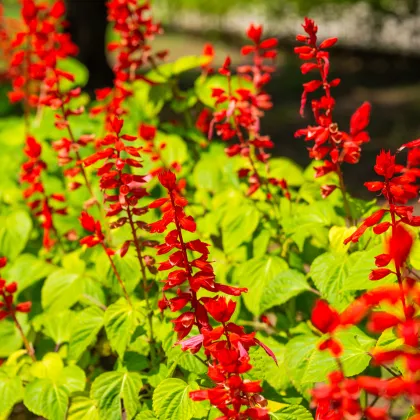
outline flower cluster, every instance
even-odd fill
[[[41,158],[42,147],[33,136],[28,136],[26,140],[26,145],[24,152],[27,157],[27,161],[22,164],[21,169],[20,182],[28,185],[23,192],[24,199],[28,200],[28,205],[36,217],[41,221],[41,225],[43,229],[43,245],[46,250],[50,250],[56,242],[60,240],[58,233],[54,225],[53,218],[53,214],[67,215],[67,207],[58,208],[54,208],[51,203],[55,201],[61,203],[65,202],[65,198],[63,194],[55,193],[47,195],[42,179],[42,173],[46,171],[47,167],[46,163]]]
[[[411,226],[420,226],[420,216],[413,216],[413,207],[406,204],[409,200],[416,198],[419,188],[415,183],[417,175],[417,169],[412,167],[414,162],[413,157],[414,149],[409,158],[409,166],[400,165],[396,163],[396,156],[389,152],[382,150],[376,158],[376,164],[374,167],[375,173],[384,179],[381,181],[376,181],[366,182],[365,185],[369,191],[378,193],[384,197],[388,203],[388,207],[379,209],[369,216],[363,222],[353,234],[345,240],[345,244],[352,242],[358,242],[359,238],[364,234],[369,227],[373,227],[373,232],[378,235],[388,231],[391,226],[394,230],[397,226],[404,224]],[[384,261],[380,258],[378,267],[386,266],[388,263],[381,265]],[[390,220],[382,221],[385,215],[390,215]],[[378,277],[379,273],[376,273],[374,279],[379,279],[383,277]],[[379,272],[385,273],[383,270]]]
[[[141,79],[151,83],[144,75],[139,74],[138,70],[148,64],[154,66],[167,55],[167,50],[153,53],[149,44],[153,37],[163,32],[160,24],[154,22],[150,14],[150,0],[140,3],[136,0],[112,0],[107,2],[108,20],[112,23],[114,32],[119,36],[121,40],[108,43],[108,50],[116,53],[116,60],[113,70],[115,75],[113,88],[103,88],[96,91],[97,101],[106,101],[91,110],[92,115],[104,112],[107,129],[114,116],[121,117],[127,112],[123,105],[126,99],[132,95],[132,91],[126,83]]]
[[[149,208],[139,205],[139,201],[148,194],[145,188],[145,178],[140,175],[133,174],[131,170],[141,168],[140,153],[141,148],[131,145],[138,137],[121,133],[124,121],[116,117],[111,120],[111,132],[98,142],[98,151],[83,160],[83,165],[87,167],[101,161],[102,165],[97,172],[100,179],[100,187],[104,192],[104,200],[109,206],[106,213],[107,217],[120,216],[117,220],[111,224],[111,228],[120,228],[128,223],[132,232],[133,239],[126,241],[120,251],[121,257],[126,254],[131,244],[138,246],[138,229],[147,229],[146,223],[135,220],[135,217],[146,214]],[[120,213],[125,213],[123,217]]]
[[[317,160],[324,160],[324,165],[316,167],[316,177],[320,177],[334,171],[341,177],[340,165],[344,162],[354,164],[360,160],[361,146],[370,140],[369,135],[365,130],[369,122],[371,105],[367,102],[358,108],[351,118],[349,132],[342,131],[334,120],[333,113],[335,106],[335,100],[332,94],[331,90],[340,84],[340,79],[329,80],[330,60],[328,49],[336,44],[338,38],[330,38],[325,40],[318,45],[318,40],[317,36],[318,28],[313,20],[306,18],[302,26],[307,35],[297,35],[297,41],[305,45],[294,48],[295,52],[304,62],[301,67],[302,74],[317,72],[321,78],[312,80],[303,84],[303,92],[301,100],[301,114],[303,114],[308,94],[322,88],[324,92],[320,99],[313,99],[311,105],[316,125],[301,129],[295,133],[295,137],[305,137],[305,141],[314,142],[313,146],[308,149],[310,157]],[[323,195],[327,197],[334,189],[334,185],[323,189]],[[342,179],[340,179],[340,187],[343,188]]]
[[[0,278],[0,297],[3,299],[0,302],[0,320],[10,316],[14,319],[16,312],[26,313],[30,312],[32,304],[30,301],[28,301],[16,304],[14,302],[14,295],[17,291],[18,287],[16,282],[6,283],[6,280]],[[6,257],[0,257],[0,269],[5,267],[7,263]]]
[[[14,102],[25,100],[31,106],[38,106],[39,100],[39,90],[46,87],[40,86],[45,80],[49,68],[55,68],[57,59],[77,54],[77,47],[71,43],[69,36],[58,31],[65,13],[64,0],[57,0],[51,5],[30,0],[23,0],[21,14],[25,29],[17,33],[11,45],[14,51],[9,71],[12,78],[13,90],[9,95],[10,100]],[[32,93],[30,86],[32,81],[39,82]]]
[[[209,245],[198,239],[185,242],[182,231],[195,232],[196,226],[194,219],[190,216],[186,215],[184,209],[188,201],[178,193],[175,175],[167,170],[158,174],[161,184],[168,190],[168,195],[151,203],[149,208],[160,208],[163,213],[162,219],[151,224],[150,231],[164,233],[171,224],[175,227],[166,234],[164,243],[157,246],[157,255],[171,254],[159,266],[158,271],[170,271],[163,287],[163,297],[158,304],[162,311],[168,307],[173,313],[188,308],[172,322],[183,350],[189,350],[196,354],[203,346],[208,365],[208,375],[216,384],[213,388],[190,392],[194,401],[208,400],[223,413],[223,419],[269,419],[268,412],[264,407],[267,403],[260,394],[262,390],[259,381],[248,381],[241,376],[252,368],[248,351],[253,346],[260,345],[275,359],[273,353],[256,338],[254,333],[247,334],[243,328],[230,321],[237,304],[218,293],[238,296],[247,289],[216,283],[212,265],[209,261]],[[197,297],[201,289],[217,294],[212,297]],[[195,326],[200,334],[185,339]],[[176,294],[173,298],[165,295],[171,290],[176,290]],[[220,325],[213,328],[211,318]]]
[[[22,17],[25,24],[25,30],[17,33],[12,45],[14,52],[10,70],[13,83],[13,90],[9,96],[12,103],[24,99],[28,106],[37,107],[47,106],[55,112],[55,127],[60,130],[65,130],[67,134],[53,143],[53,148],[58,152],[58,160],[60,167],[65,165],[64,176],[72,180],[68,185],[70,190],[78,189],[83,183],[73,180],[76,176],[81,175],[91,197],[88,206],[95,203],[92,187],[82,167],[79,163],[81,159],[79,149],[92,141],[94,137],[85,134],[76,139],[69,121],[69,117],[81,115],[85,108],[71,105],[81,96],[81,87],[75,87],[75,76],[69,72],[64,70],[62,64],[64,59],[76,55],[78,50],[68,34],[62,32],[65,25],[63,18],[66,10],[64,0],[57,0],[50,6],[30,0],[23,0]],[[28,120],[28,109],[25,109],[25,115]],[[38,82],[33,87],[33,81]]]
[[[386,239],[386,252],[377,256],[375,262],[377,269],[372,270],[369,280],[376,281],[394,273],[398,283],[376,288],[363,294],[353,302],[340,314],[324,301],[318,301],[312,313],[312,324],[325,335],[319,346],[319,350],[328,350],[337,360],[340,370],[330,375],[330,383],[317,388],[313,392],[313,403],[318,406],[319,419],[341,419],[365,417],[372,420],[386,420],[391,418],[389,413],[392,401],[399,397],[409,398],[414,407],[416,416],[420,414],[420,383],[418,379],[420,368],[419,360],[420,290],[418,283],[411,275],[407,262],[414,240],[412,235],[405,226],[418,226],[418,216],[412,216],[413,208],[406,205],[407,201],[417,196],[418,188],[415,184],[416,174],[414,155],[418,152],[412,152],[407,167],[396,164],[394,155],[389,152],[381,151],[376,160],[375,171],[379,176],[384,177],[383,181],[368,182],[365,184],[370,191],[381,192],[388,202],[388,208],[379,209],[366,219],[362,224],[344,243],[357,242],[368,227],[373,227],[374,234],[382,234],[390,229],[391,233]],[[342,345],[335,335],[338,330],[359,324],[367,317],[367,329],[373,333],[382,333],[387,330],[392,331],[395,335],[397,344],[391,348],[376,347],[371,354],[373,364],[384,367],[392,376],[390,380],[366,376],[360,376],[354,379],[345,379],[340,357],[343,351]],[[376,397],[369,406],[363,406],[360,402],[361,390]],[[380,397],[386,402],[385,407],[373,407]],[[412,142],[402,147],[415,147],[416,143]],[[381,221],[388,214],[389,220]],[[398,372],[394,367],[387,366],[398,366]]]
[[[274,144],[268,136],[260,135],[260,119],[264,116],[264,112],[272,107],[271,96],[263,90],[265,86],[271,79],[271,74],[276,70],[272,63],[277,55],[277,40],[273,38],[262,40],[262,26],[251,24],[247,31],[247,36],[252,44],[242,47],[241,54],[245,56],[252,55],[252,64],[240,65],[237,70],[239,79],[237,84],[232,74],[230,57],[227,57],[218,73],[226,77],[227,88],[218,87],[212,89],[212,96],[215,100],[216,109],[210,124],[209,137],[211,137],[214,129],[222,140],[227,142],[236,138],[238,142],[226,147],[225,152],[230,157],[240,155],[246,158],[249,166],[239,169],[238,174],[240,178],[248,178],[249,188],[246,194],[251,195],[263,186],[266,194],[270,200],[271,194],[268,189],[269,184],[279,187],[284,191],[285,195],[289,197],[286,181],[268,177],[263,177],[258,170],[256,165],[257,161],[267,164],[270,155],[264,150],[273,148]],[[200,113],[200,126],[204,126],[206,122],[206,113]]]

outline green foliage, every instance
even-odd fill
[[[120,357],[123,357],[127,346],[130,341],[135,328],[137,324],[136,314],[134,308],[125,300],[121,298],[121,299],[109,306],[105,312],[104,319],[105,330],[110,341],[111,347],[117,352]]]
[[[250,260],[242,264],[236,268],[234,275],[236,282],[241,285],[248,288],[248,293],[244,295],[244,301],[246,306],[254,315],[259,316],[263,311],[261,307],[263,301],[266,308],[267,307],[269,298],[264,296],[267,294],[267,287],[275,287],[274,285],[278,276],[288,268],[287,263],[282,259],[275,256]]]
[[[194,383],[190,384],[176,378],[170,378],[161,382],[157,387],[153,395],[153,408],[159,420],[190,420],[193,416],[196,409],[194,404],[189,397],[189,392],[199,388]]]
[[[191,265],[205,277],[210,262],[219,284],[247,289],[241,296],[230,296],[214,287],[211,275],[191,300],[204,303],[209,296],[226,296],[235,302],[235,311],[229,320],[244,331],[248,346],[238,347],[243,358],[248,351],[252,369],[240,375],[246,380],[261,381],[271,420],[313,420],[309,406],[310,390],[337,368],[337,361],[318,347],[326,338],[311,321],[311,309],[316,298],[328,301],[339,313],[366,290],[396,282],[395,274],[373,283],[368,276],[375,267],[374,257],[385,252],[384,242],[368,231],[358,244],[342,242],[356,230],[349,219],[362,220],[376,208],[374,203],[348,197],[351,217],[346,218],[343,195],[339,188],[323,200],[319,189],[323,185],[340,185],[336,173],[314,180],[314,163],[304,169],[289,159],[273,156],[267,165],[259,161],[254,145],[231,158],[224,153],[230,143],[211,139],[195,125],[201,110],[219,111],[227,104],[215,105],[214,89],[229,89],[226,76],[204,72],[186,87],[178,81],[184,76],[193,77],[208,58],[190,55],[164,64],[150,64],[135,82],[127,81],[133,94],[124,99],[124,134],[139,135],[139,123],[157,127],[153,140],[139,138],[130,143],[141,148],[142,167],[123,167],[124,175],[142,196],[133,226],[125,208],[121,214],[104,218],[111,204],[122,202],[124,189],[106,190],[110,201],[105,201],[97,173],[101,163],[84,167],[85,174],[77,173],[69,179],[62,174],[69,166],[57,163],[56,141],[71,135],[57,127],[54,110],[40,105],[27,122],[29,131],[42,144],[42,159],[46,166],[41,176],[46,195],[63,193],[65,203],[50,200],[49,204],[66,210],[52,215],[58,241],[49,249],[43,245],[46,216],[30,210],[22,196],[20,177],[26,127],[22,117],[0,121],[0,255],[8,258],[7,266],[1,269],[1,278],[18,284],[12,305],[32,301],[31,312],[0,313],[0,398],[0,419],[13,417],[14,406],[23,404],[33,415],[50,420],[214,420],[222,414],[207,401],[193,402],[188,393],[215,386],[208,374],[210,358],[202,346],[197,352],[183,351],[179,342],[193,337],[198,343],[207,333],[195,322],[190,332],[180,341],[174,329],[175,318],[190,310],[190,301],[183,306],[183,295],[192,290],[190,278],[176,288],[163,290],[168,275],[161,263],[182,245],[176,244],[171,253],[154,245],[171,240],[172,223],[164,233],[151,233],[149,224],[157,221],[162,211],[148,208],[149,203],[166,195],[155,176],[162,168],[170,168],[178,175],[177,193],[188,201],[185,213],[194,217],[197,228],[182,231],[184,243],[199,239],[210,247],[206,265],[191,244],[186,252]],[[383,332],[377,341],[364,330],[352,327],[333,334],[345,348],[341,360],[346,375],[351,377],[367,370],[372,349],[398,350],[403,343],[392,328]],[[84,134],[95,133],[97,140],[107,138],[102,116],[92,117],[87,114],[69,117],[73,136],[78,139]],[[106,239],[103,247],[90,248],[79,243],[93,229],[82,229],[78,219],[83,209],[101,222]],[[63,91],[87,84],[88,70],[74,59],[65,59],[58,67],[75,75],[75,82],[66,81],[61,87]],[[197,1],[210,13],[223,13],[233,6],[243,7],[244,1],[221,2]],[[255,95],[259,90],[246,78],[232,74],[230,89],[243,88]],[[260,188],[252,191],[248,178],[237,176],[246,169],[264,174]],[[415,243],[409,259],[410,267],[420,268],[420,242],[413,227]],[[96,152],[98,144],[77,145],[82,160]],[[182,309],[160,311],[167,299],[177,298]],[[97,104],[82,95],[75,105],[90,108]],[[286,180],[290,197],[274,185]],[[182,260],[168,260],[174,269],[185,268]],[[217,334],[216,316],[209,316],[209,323]],[[185,2],[178,0],[169,5],[175,9]],[[188,7],[194,7],[195,0],[188,1]],[[248,152],[254,160],[244,160]],[[127,254],[120,252],[128,244]],[[84,176],[90,183],[91,195]]]
[[[129,372],[117,371],[115,372],[106,372],[97,377],[93,383],[90,394],[92,399],[97,401],[97,405],[99,412],[100,418],[115,419],[121,418],[123,407],[129,420],[133,419],[138,411],[140,406],[138,399],[138,394],[142,386],[142,381],[140,375],[134,372]]]

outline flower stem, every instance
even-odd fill
[[[137,255],[142,275],[142,279],[143,289],[145,300],[147,312],[147,317],[149,326],[150,334],[149,340],[151,355],[152,365],[156,358],[156,354],[154,344],[155,342],[153,326],[153,311],[151,307],[149,296],[148,284],[146,272],[146,269],[143,258],[140,243],[136,233],[136,228],[134,224],[133,217],[130,207],[131,206],[127,206],[127,213],[130,226],[132,234],[133,240]]]
[[[15,325],[18,330],[20,334],[25,347],[29,356],[30,356],[33,361],[37,361],[36,360],[34,349],[32,345],[29,341],[25,334],[21,325],[16,316],[16,312],[12,309],[12,311],[11,315],[15,324]]]
[[[345,186],[343,174],[341,168],[339,164],[337,164],[337,174],[339,179],[339,183],[340,189],[342,193],[344,207],[346,215],[346,218],[349,225],[353,225],[354,221],[351,215],[351,211],[349,203],[347,197],[346,188]]]
[[[132,303],[124,283],[119,273],[111,256],[107,251],[107,250],[104,244],[103,243],[101,244],[110,262],[113,271],[119,283],[124,294],[125,299],[126,299],[130,306],[132,306]]]

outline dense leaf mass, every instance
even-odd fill
[[[9,101],[21,104],[23,116],[0,121],[0,371],[0,418],[11,418],[24,407],[27,414],[53,420],[188,420],[192,419],[229,420],[355,420],[420,419],[420,285],[420,244],[418,232],[420,217],[413,214],[420,173],[420,139],[408,142],[395,152],[381,150],[373,167],[376,177],[363,185],[381,200],[363,201],[347,194],[342,166],[358,164],[368,133],[371,105],[366,101],[351,115],[348,129],[340,127],[334,118],[334,88],[342,81],[328,77],[337,38],[319,39],[316,22],[306,17],[294,51],[302,61],[301,73],[311,79],[303,83],[301,115],[310,103],[314,122],[294,135],[305,139],[312,162],[306,170],[288,159],[269,156],[275,141],[262,132],[264,113],[275,112],[268,86],[276,67],[277,39],[265,36],[262,25],[249,24],[239,64],[227,56],[215,69],[216,48],[206,43],[202,55],[170,59],[169,51],[154,51],[152,40],[164,30],[154,19],[149,0],[108,0],[108,20],[114,36],[108,46],[114,73],[113,86],[97,90],[95,101],[82,92],[89,74],[75,58],[77,48],[65,32],[65,1],[21,0],[20,17],[11,24],[0,4],[0,47],[8,65],[4,77],[10,82]],[[198,77],[187,90],[178,81],[185,71]]]

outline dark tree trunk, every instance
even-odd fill
[[[92,95],[94,89],[112,85],[113,75],[106,58],[105,49],[105,33],[107,25],[106,12],[106,0],[67,0],[67,5],[68,11],[67,18],[70,24],[69,31],[73,40],[78,46],[80,50],[78,58],[89,69],[89,81],[86,87],[86,91]]]

